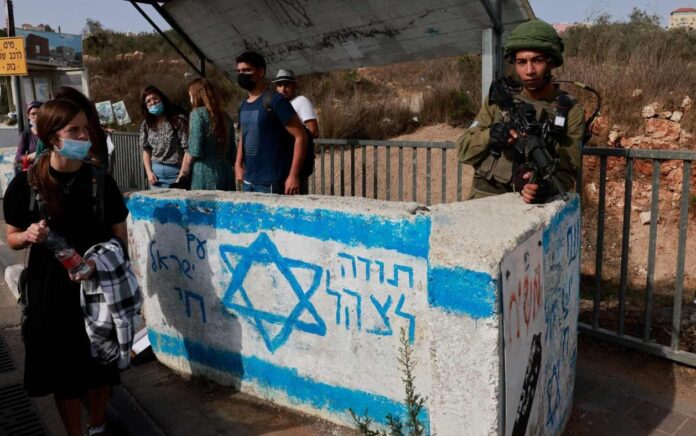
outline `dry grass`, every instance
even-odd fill
[[[472,120],[479,107],[481,98],[480,56],[472,55],[310,75],[301,78],[301,91],[313,101],[318,110],[322,138],[341,138],[385,139],[411,131],[422,125],[441,123],[463,126]],[[641,16],[628,23],[610,23],[605,20],[591,27],[572,27],[564,36],[566,47],[566,64],[555,73],[559,78],[582,81],[598,89],[603,97],[603,114],[608,117],[610,125],[619,123],[629,135],[639,134],[642,124],[639,112],[643,106],[656,101],[668,109],[676,109],[686,94],[696,99],[696,32],[683,30],[667,31]],[[192,78],[192,71],[157,35],[146,34],[130,36],[100,29],[84,41],[91,81],[91,93],[95,100],[125,100],[135,127],[141,122],[136,103],[141,88],[148,84],[154,84],[162,88],[174,102],[188,109],[186,85]],[[214,68],[209,67],[210,77],[221,89],[227,110],[235,118],[237,103],[243,94],[237,86]],[[592,94],[565,86],[589,111],[594,105]],[[115,55],[135,51],[145,52],[145,60],[137,62],[115,61]],[[692,132],[696,131],[696,109],[686,112],[681,125]],[[644,91],[640,96],[630,97],[636,88]]]
[[[677,109],[685,95],[693,96],[696,89],[696,32],[685,30],[665,30],[657,26],[634,23],[612,23],[586,27],[573,27],[564,36],[566,44],[566,64],[559,71],[560,77],[585,82],[601,92],[604,103],[602,112],[608,116],[611,124],[620,124],[629,135],[639,134],[642,126],[641,110],[644,105],[657,101],[669,110]],[[696,110],[685,113],[682,126],[691,132],[696,131]],[[577,93],[586,108],[592,107],[585,93]],[[643,90],[641,95],[632,98],[632,92],[637,89]]]

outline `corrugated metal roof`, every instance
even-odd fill
[[[290,68],[301,74],[449,56],[465,53],[480,53],[482,44],[482,29],[492,26],[482,0],[264,0],[252,1],[230,0],[172,0],[165,3],[164,8],[188,36],[217,67],[230,74],[235,72],[235,56],[246,50],[258,51],[267,58],[269,76],[281,68]],[[502,24],[506,33],[518,24],[534,17],[528,0],[502,0]],[[487,0],[492,4],[496,5],[496,0]]]

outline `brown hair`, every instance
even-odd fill
[[[192,104],[193,108],[204,107],[206,108],[211,119],[212,132],[216,140],[217,145],[216,149],[218,156],[223,156],[228,149],[227,138],[228,128],[223,110],[222,110],[217,91],[207,79],[199,78],[192,81],[188,87],[188,91],[192,98]]]
[[[57,137],[57,132],[70,123],[83,110],[75,103],[65,99],[55,99],[44,104],[39,111],[37,119],[37,134],[49,152],[43,154],[30,169],[31,186],[38,191],[50,215],[55,216],[63,214],[62,195],[60,184],[50,173],[50,152],[56,148],[53,142]]]

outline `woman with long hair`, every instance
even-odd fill
[[[62,86],[57,90],[54,99],[65,99],[77,104],[86,115],[90,128],[90,140],[92,145],[91,152],[96,159],[99,165],[106,167],[109,163],[108,158],[107,133],[103,126],[101,125],[98,112],[94,103],[88,97],[78,90],[72,87],[66,86]]]
[[[187,174],[187,170],[183,170],[184,157],[188,146],[188,123],[181,110],[171,102],[159,88],[149,85],[144,88],[141,94],[140,102],[141,110],[144,120],[141,126],[139,139],[143,152],[143,162],[150,186],[154,188],[167,188],[182,176]]]
[[[230,117],[222,109],[218,93],[208,80],[200,78],[191,82],[188,87],[188,91],[193,109],[189,117],[189,144],[188,153],[192,158],[191,181],[191,190],[234,190],[234,157],[236,153],[233,124]]]
[[[57,99],[45,103],[39,112],[37,121],[38,135],[47,148],[28,172],[21,173],[12,180],[6,191],[3,202],[8,245],[15,250],[29,248],[28,277],[25,298],[24,318],[21,327],[25,348],[24,387],[30,396],[52,395],[69,436],[82,435],[81,398],[87,397],[90,407],[89,435],[102,434],[110,385],[119,382],[118,368],[113,364],[101,365],[92,356],[80,302],[80,281],[90,278],[94,273],[93,265],[87,272],[72,277],[45,242],[50,235],[60,234],[77,253],[83,254],[93,245],[110,240],[115,236],[126,242],[127,237],[125,220],[128,212],[119,189],[111,177],[93,166],[90,136],[90,124],[82,108],[69,100]],[[94,196],[97,178],[102,179],[99,196]]]

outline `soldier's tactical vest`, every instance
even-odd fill
[[[474,180],[473,190],[483,194],[496,194],[513,191],[512,179],[515,171],[514,154],[514,150],[510,147],[502,149],[500,155],[489,154],[476,166],[475,171],[476,176]],[[552,119],[556,117],[557,107],[556,100],[534,100],[521,94],[514,95],[516,100],[533,105],[536,110],[536,117],[538,122],[544,112]],[[498,108],[492,123],[506,122],[510,121],[509,117]],[[576,101],[573,97],[573,107]],[[480,183],[484,181],[489,183]]]

